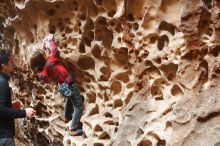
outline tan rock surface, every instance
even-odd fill
[[[220,106],[219,68],[220,60],[219,56],[220,48],[219,34],[220,22],[219,16],[220,0],[84,0],[14,0],[2,0],[0,4],[0,41],[1,47],[12,48],[17,67],[12,79],[11,85],[13,86],[14,97],[20,100],[26,106],[33,105],[37,111],[36,119],[18,121],[17,137],[27,145],[43,146],[47,145],[60,146],[58,145],[73,146],[152,146],[216,146],[220,145],[220,124],[219,120]],[[85,110],[82,118],[84,135],[79,137],[70,137],[67,132],[68,125],[63,122],[63,110],[64,98],[58,93],[56,85],[42,84],[32,76],[28,64],[29,57],[33,50],[42,46],[42,41],[47,32],[54,33],[59,44],[62,57],[70,70],[72,70],[81,88],[82,93],[85,97]]]

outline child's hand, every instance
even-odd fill
[[[54,40],[54,34],[48,34],[44,37],[43,42],[45,45],[48,41],[53,40]]]
[[[53,40],[54,40],[54,34],[49,34],[47,37],[48,41]]]

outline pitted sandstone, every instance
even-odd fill
[[[220,145],[220,126],[219,122],[220,108],[220,89],[219,85],[220,61],[219,55],[220,49],[219,33],[220,23],[219,17],[220,9],[220,0],[215,0],[80,0],[1,0],[0,5],[0,35],[1,47],[12,49],[17,66],[10,85],[13,86],[14,97],[21,101],[24,106],[33,105],[37,111],[36,119],[26,120],[18,120],[17,137],[27,145],[43,146],[47,145],[60,146],[58,145],[73,146],[161,146],[216,146]],[[64,63],[74,74],[82,92],[85,97],[85,110],[82,118],[84,135],[80,137],[72,137],[67,134],[68,124],[63,123],[63,110],[64,98],[58,93],[56,85],[42,84],[32,76],[28,62],[31,53],[37,48],[42,47],[42,40],[48,32],[54,34],[59,46]]]

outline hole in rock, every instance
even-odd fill
[[[89,30],[93,30],[94,28],[94,23],[92,19],[88,17],[86,20],[86,23],[84,27],[85,28],[83,29],[88,31]]]
[[[166,115],[167,114],[173,110],[172,106],[171,108],[166,109],[162,114],[162,115]]]
[[[129,72],[122,72],[124,73],[120,73],[115,76],[115,78],[119,80],[125,82],[123,83],[128,83],[130,79],[129,78]]]
[[[62,47],[65,48],[67,48],[67,43],[62,43]]]
[[[85,56],[81,56],[78,61],[77,63],[81,69],[86,70],[90,69],[94,69],[95,67],[95,61],[90,57]]]
[[[42,101],[44,98],[44,96],[36,96],[36,100],[38,100]],[[50,98],[47,98],[47,95],[46,98],[48,99]]]
[[[114,108],[121,107],[123,106],[123,101],[121,99],[117,99],[115,100],[114,101]]]
[[[137,103],[134,103],[136,104],[132,105],[131,109],[130,107],[128,111],[132,111],[136,106],[137,108]]]
[[[54,15],[56,11],[54,9],[50,9],[46,11],[46,14],[49,16],[53,16]]]
[[[143,136],[144,132],[140,127],[137,131],[136,139],[137,138],[141,138],[139,137]]]
[[[160,96],[155,97],[155,100],[163,100],[163,96],[162,95]]]
[[[158,38],[158,36],[151,36],[150,39],[150,43],[155,43]]]
[[[78,9],[78,5],[77,1],[71,1],[68,5],[69,10],[73,11],[77,11]]]
[[[211,54],[212,53],[214,57],[218,57],[218,56],[220,52],[220,46],[217,46],[211,50]]]
[[[126,18],[127,18],[128,21],[134,21],[134,19],[133,14],[129,13],[128,13]]]
[[[161,58],[159,57],[154,60],[157,64],[161,64]]]
[[[126,105],[129,103],[133,95],[133,91],[129,93],[125,100]]]
[[[109,98],[106,92],[104,94],[104,101],[106,101],[104,102],[109,101]]]
[[[101,75],[98,80],[101,81],[108,81],[109,79],[109,77],[104,75]]]
[[[45,113],[45,112],[47,109],[46,105],[42,104],[44,103],[38,102],[36,106],[35,104],[35,107],[34,107],[38,116],[42,117]],[[48,113],[45,114],[48,115]]]
[[[108,24],[112,27],[116,26],[115,25],[115,22],[113,18],[112,20],[108,21]]]
[[[103,133],[97,138],[100,139],[110,139],[110,137],[108,133],[104,131],[105,132],[101,132]]]
[[[115,127],[115,133],[119,130],[117,129],[119,128]]]
[[[157,46],[160,51],[164,48],[165,42],[169,43],[169,39],[166,35],[162,35],[164,36],[159,37],[158,41]]]
[[[66,34],[71,33],[74,31],[68,26],[66,26],[65,29],[65,33],[68,33]]]
[[[172,128],[172,123],[169,121],[167,121],[166,124],[166,129],[171,128]]]
[[[50,123],[46,121],[40,121],[38,124],[39,128],[41,128],[45,129],[49,127],[50,125]]]
[[[94,38],[94,32],[92,31],[88,31],[87,34],[87,36],[89,40],[93,40]]]
[[[153,85],[151,88],[151,92],[152,96],[157,96],[162,95],[162,93],[159,86],[157,86]]]
[[[104,146],[104,144],[100,143],[94,143],[93,146]]]
[[[178,64],[170,63],[169,64],[165,64],[161,65],[161,69],[167,77],[169,79],[167,80],[172,80],[176,77],[176,73],[178,68]]]
[[[85,35],[82,39],[83,42],[89,47],[91,47],[91,40],[86,36]]]
[[[109,11],[107,15],[110,17],[113,17],[115,15],[116,11],[114,10],[110,10],[112,11]]]
[[[118,37],[118,41],[120,44],[121,40],[121,37]]]
[[[166,146],[166,141],[165,140],[161,140],[161,139],[157,142],[157,146]]]
[[[104,122],[104,124],[111,125],[115,125],[115,122],[112,120],[108,120]]]
[[[86,17],[87,18],[85,13],[80,13],[78,16],[80,20],[84,21],[85,19],[86,21]]]
[[[170,32],[173,36],[175,33],[175,26],[166,22],[167,21],[162,21],[159,26],[159,30],[164,30]]]
[[[111,88],[111,90],[113,93],[115,95],[120,93],[122,89],[122,86],[120,82],[118,81],[113,81],[110,88]]]
[[[104,26],[100,26],[96,28],[95,31],[95,39],[98,41],[102,41],[103,46],[107,48],[111,48],[111,46],[113,39],[113,32],[106,27]]]
[[[137,146],[152,146],[152,142],[150,140],[144,139],[140,141]]]
[[[55,34],[56,30],[55,26],[51,25],[49,25],[49,33],[54,34]]]
[[[103,116],[111,118],[113,117],[111,113],[107,112],[103,114],[105,115]]]
[[[95,132],[103,131],[103,128],[98,124],[97,124],[94,129],[94,133]]]
[[[149,54],[149,52],[145,51],[147,52],[144,52],[141,56],[142,59],[148,58],[147,57]]]
[[[101,57],[101,49],[100,48],[97,44],[93,47],[92,52],[93,56],[97,59],[100,59]]]
[[[115,58],[120,65],[124,65],[127,64],[128,60],[128,56],[129,58],[128,53],[128,48],[123,47],[119,49],[118,48],[115,54],[114,55]]]
[[[182,95],[183,93],[181,89],[178,85],[175,84],[172,88],[171,90],[171,94],[174,96],[178,95]]]
[[[103,75],[102,75],[107,81],[111,75],[112,71],[110,67],[103,67],[99,70],[101,71]]]
[[[96,101],[96,94],[93,92],[89,92],[91,93],[88,93],[86,97],[87,97],[88,101],[88,103],[95,103]]]
[[[91,115],[99,114],[99,108],[97,104],[96,104],[94,108],[93,107],[88,116],[93,116]]]
[[[41,94],[46,95],[47,92],[44,87],[40,86],[37,88],[37,94]]]
[[[204,117],[199,117],[198,116],[197,121],[201,122],[205,122],[220,115],[220,111],[215,111],[210,113]]]
[[[103,4],[103,0],[95,0],[95,2],[96,4],[101,6]]]
[[[96,19],[95,24],[95,26],[101,25],[108,26],[107,22],[105,17],[100,16]]]
[[[135,22],[135,24],[134,22],[132,26],[134,30],[138,30],[139,26],[139,24]]]
[[[197,50],[191,50],[186,53],[181,57],[182,59],[193,60],[197,58],[199,53]]]
[[[65,32],[63,35],[62,33],[62,37],[65,37],[66,36]]]
[[[212,0],[201,0],[203,1],[205,5],[210,5],[212,2]]]
[[[115,31],[119,33],[122,32],[123,29],[122,28],[121,24],[116,24],[115,29]]]

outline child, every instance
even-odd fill
[[[80,135],[82,135],[82,129],[80,121],[84,107],[83,102],[84,97],[81,95],[77,87],[77,85],[73,78],[73,77],[61,63],[60,60],[60,52],[59,52],[57,44],[56,44],[53,35],[49,41],[50,47],[51,48],[49,56],[46,56],[45,50],[44,46],[43,49],[38,50],[34,52],[30,60],[30,66],[34,73],[38,74],[40,80],[41,80],[46,83],[50,82],[52,80],[56,82],[58,84],[60,93],[65,97],[67,98],[64,109],[65,122],[67,122],[71,119],[71,115],[72,117],[69,134],[73,136]],[[73,113],[72,109],[74,109]]]

